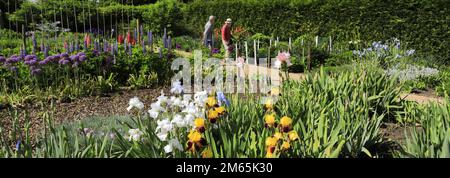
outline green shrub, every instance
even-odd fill
[[[440,104],[436,103],[432,103],[425,106],[416,105],[415,107],[410,107],[406,110],[407,116],[400,116],[400,119],[405,119],[404,117],[412,118],[415,122],[420,123],[420,127],[414,127],[409,130],[405,130],[406,140],[406,144],[402,146],[402,150],[397,152],[398,156],[403,157],[426,158],[450,158],[450,101],[447,97],[444,103]]]

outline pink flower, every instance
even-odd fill
[[[281,52],[283,53],[279,53],[276,58],[281,62],[289,61],[290,55],[288,52]]]

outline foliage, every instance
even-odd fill
[[[424,106],[416,105],[406,110],[407,115],[399,116],[402,119],[406,119],[403,117],[411,118],[416,122],[420,123],[420,127],[414,127],[409,130],[405,130],[406,138],[406,143],[397,154],[401,157],[426,158],[450,158],[450,108],[449,99],[447,98],[443,104],[434,103]]]

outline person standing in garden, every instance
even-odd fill
[[[206,23],[204,32],[203,33],[203,40],[202,40],[205,46],[206,46],[210,49],[212,49],[214,43],[213,43],[214,23],[215,17],[211,15],[209,18],[208,22]]]
[[[222,36],[222,42],[224,46],[225,52],[225,58],[228,58],[232,50],[231,29],[232,20],[229,18],[228,18],[223,26],[221,30]]]

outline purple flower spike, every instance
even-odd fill
[[[68,53],[61,53],[60,58],[69,58],[69,57]]]
[[[149,31],[148,34],[148,41],[149,45],[152,45],[153,41],[153,35],[151,31]]]
[[[99,56],[100,54],[100,52],[99,51],[94,49],[92,52],[95,56]]]
[[[44,58],[48,57],[49,55],[49,47],[45,46],[44,47]]]
[[[47,57],[46,59],[45,59],[41,61],[39,61],[39,65],[47,65],[50,60],[49,61]]]
[[[73,55],[71,56],[70,57],[70,61],[74,62],[78,61],[79,56],[77,55]]]
[[[6,61],[6,58],[2,56],[0,56],[0,63],[2,63]]]
[[[59,59],[59,64],[62,65],[66,65],[70,63],[70,61],[65,59],[61,59],[60,61]]]
[[[88,58],[84,55],[81,55],[78,60],[81,62],[83,62]]]

